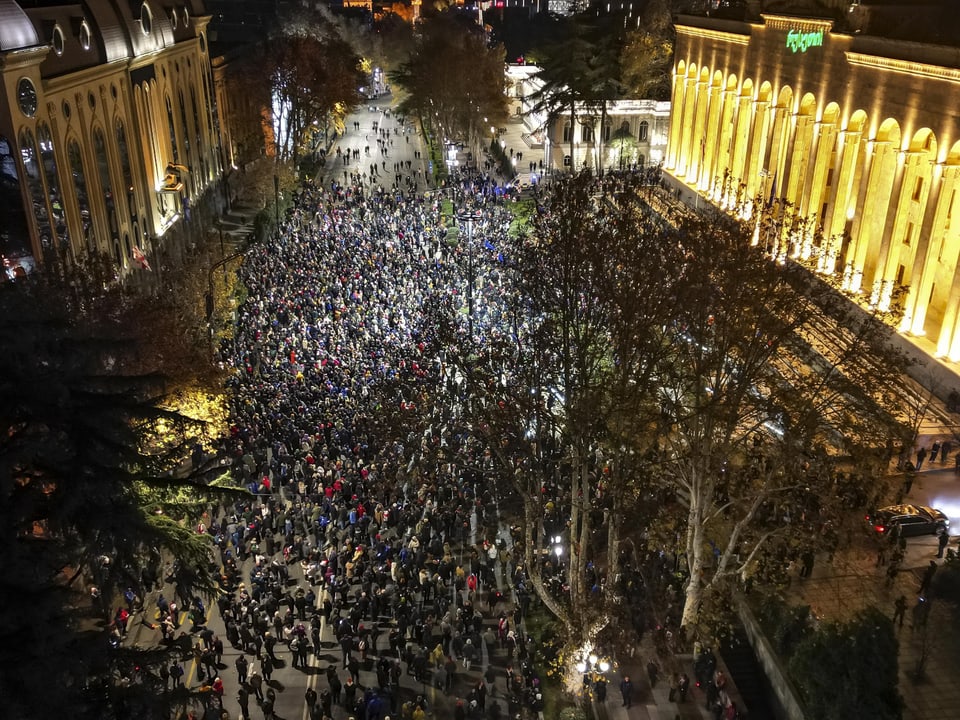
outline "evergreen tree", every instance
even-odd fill
[[[0,688],[10,717],[127,717],[131,707],[156,710],[155,697],[147,684],[120,682],[142,664],[135,653],[113,651],[108,644],[109,626],[128,586],[143,597],[143,579],[163,575],[163,560],[173,562],[169,572],[183,599],[217,593],[218,574],[211,565],[209,536],[197,534],[193,526],[210,499],[221,494],[210,486],[215,471],[192,468],[189,453],[206,432],[202,424],[164,406],[166,382],[159,370],[147,371],[131,328],[136,319],[118,312],[112,290],[84,301],[78,310],[62,288],[39,279],[0,287],[0,337],[5,349],[0,364],[0,524],[5,550],[0,561],[0,590],[6,600],[0,613],[0,652],[3,656]]]

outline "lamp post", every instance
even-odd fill
[[[473,223],[482,219],[482,214],[475,210],[469,210],[458,214],[458,220],[466,226],[467,232],[468,254],[468,326],[469,338],[472,343],[473,336],[474,282],[475,282],[473,257],[474,252],[473,247]]]

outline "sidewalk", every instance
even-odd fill
[[[917,605],[921,573],[931,560],[941,563],[936,557],[938,540],[932,535],[907,538],[907,550],[900,570],[891,586],[886,581],[886,565],[878,566],[875,547],[866,533],[850,542],[848,548],[836,554],[832,561],[820,556],[809,579],[795,578],[792,588],[796,602],[808,603],[817,617],[827,620],[843,619],[872,604],[892,616],[896,599],[903,594],[908,602],[905,622],[896,630],[899,641],[899,689],[905,701],[903,720],[956,717],[960,703],[960,637],[952,609],[943,602],[933,602],[926,626],[913,628],[911,609]],[[952,520],[951,531],[954,536],[960,531],[960,477],[955,473],[952,458],[946,463],[925,463],[916,476],[910,492],[902,501],[941,508]],[[904,475],[895,471],[888,476],[894,493]],[[926,671],[918,679],[916,671],[922,665]]]
[[[713,720],[714,716],[706,707],[706,695],[704,689],[696,687],[692,654],[681,654],[674,657],[682,669],[692,680],[685,702],[670,700],[670,675],[660,659],[661,671],[655,686],[651,688],[645,666],[647,659],[657,657],[652,638],[648,633],[641,642],[634,656],[610,672],[606,701],[602,703],[592,702],[593,720]],[[742,710],[744,704],[721,657],[717,654],[717,668],[723,671],[728,679],[727,692]],[[634,687],[632,707],[624,707],[619,689],[620,680],[628,675]]]

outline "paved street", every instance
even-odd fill
[[[420,192],[434,184],[427,182],[431,168],[427,148],[413,121],[405,118],[402,125],[392,108],[392,96],[386,94],[359,107],[346,118],[344,134],[335,141],[328,152],[325,165],[318,174],[317,181],[327,188],[333,180],[341,184],[349,182],[351,174],[361,174],[365,188],[369,188],[372,177],[373,187],[381,186],[388,190],[398,181],[402,184],[405,179],[411,178]],[[370,167],[378,165],[374,173]],[[343,161],[349,152],[349,161]]]

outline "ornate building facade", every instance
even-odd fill
[[[48,2],[18,3],[13,0],[0,0],[0,140],[12,152],[2,168],[6,182],[13,175],[25,211],[27,250],[38,263],[75,261],[90,253],[108,254],[122,274],[161,249],[165,238],[215,184],[221,181],[224,167],[230,162],[229,147],[221,148],[218,113],[206,38],[208,19],[199,0],[85,0],[71,4]],[[15,238],[6,237],[8,247],[15,245]]]
[[[573,123],[568,113],[550,119],[546,113],[537,109],[537,95],[544,83],[537,75],[540,68],[534,65],[510,65],[506,68],[505,85],[512,113],[522,118],[527,130],[525,137],[529,146],[543,150],[546,171],[604,167],[610,169],[634,166],[656,165],[663,162],[667,144],[667,136],[670,120],[670,102],[645,99],[628,99],[609,101],[604,122],[597,108],[578,104]]]
[[[902,331],[921,339],[929,354],[960,362],[960,77],[960,50],[952,47],[873,36],[856,30],[837,31],[832,20],[764,14],[753,22],[678,16],[671,120],[665,169],[723,208],[749,216],[778,200],[804,222],[805,230],[775,244],[775,254],[801,260],[836,278],[843,289],[882,309],[892,304],[896,288],[906,288]]]

